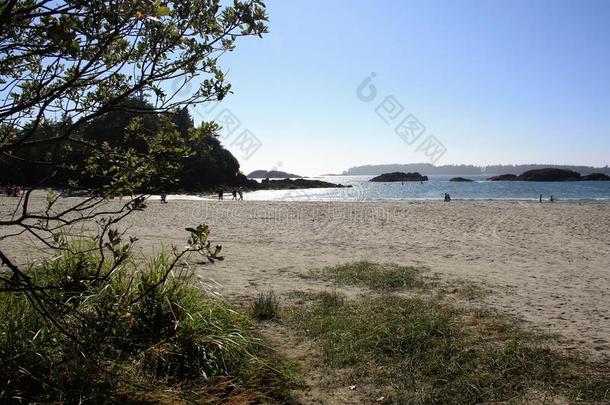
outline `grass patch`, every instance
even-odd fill
[[[250,313],[253,319],[261,321],[264,320],[276,320],[280,319],[280,312],[281,308],[279,299],[273,291],[259,293],[255,300],[250,307]]]
[[[470,301],[479,301],[483,299],[489,295],[490,291],[479,286],[466,284],[459,287],[454,288],[451,292],[456,294],[459,297],[465,300]]]
[[[253,402],[283,402],[289,398],[290,374],[280,357],[268,348],[255,332],[253,323],[227,302],[205,295],[189,274],[173,273],[163,279],[172,259],[171,254],[161,254],[144,264],[129,263],[120,267],[106,280],[90,281],[101,259],[97,252],[80,246],[30,269],[29,274],[49,295],[50,301],[63,304],[47,307],[56,321],[69,331],[75,339],[68,338],[40,316],[23,293],[0,293],[0,402],[117,402],[135,398],[159,400],[165,397],[209,403],[243,399]]]
[[[547,336],[528,332],[509,319],[489,310],[458,308],[447,304],[441,297],[409,298],[390,294],[356,300],[347,300],[339,294],[310,294],[310,303],[286,310],[284,318],[290,327],[315,341],[318,348],[322,365],[335,370],[331,383],[375,387],[368,393],[371,401],[383,396],[386,403],[478,403],[482,402],[539,400],[566,397],[574,401],[605,403],[610,400],[610,368],[607,364],[590,362],[576,356],[562,354],[551,348]],[[394,288],[399,284],[381,282],[387,279],[385,275],[378,276],[389,267],[358,263],[332,268],[339,280],[378,286],[382,289]],[[367,269],[373,269],[374,276],[365,275]],[[405,284],[413,286],[420,282],[410,282]]]
[[[321,302],[326,305],[333,306],[338,306],[342,305],[345,301],[345,295],[335,290],[331,291],[312,292],[300,291],[293,291],[287,294],[289,298],[293,299],[297,304],[302,304],[307,303],[311,301],[317,301]]]
[[[330,278],[338,284],[343,285],[360,286],[382,291],[393,291],[401,289],[422,288],[427,285],[422,275],[423,270],[419,268],[408,266],[403,266],[392,264],[380,264],[363,261],[331,267],[324,270],[323,274]]]

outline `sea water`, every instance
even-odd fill
[[[453,176],[433,175],[425,182],[396,182],[382,183],[369,181],[373,176],[329,176],[308,178],[340,184],[353,186],[349,188],[334,188],[287,190],[264,190],[247,193],[244,198],[248,200],[273,201],[409,201],[444,200],[444,193],[449,193],[452,200],[481,201],[538,201],[541,193],[544,201],[548,201],[552,195],[556,202],[582,201],[610,202],[610,181],[545,182],[529,182],[515,181],[497,182],[485,180],[492,175],[488,174],[484,176],[462,176],[473,180],[473,182],[449,182]]]

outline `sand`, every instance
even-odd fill
[[[192,264],[195,271],[228,298],[242,300],[268,289],[281,293],[297,290],[316,290],[330,288],[321,281],[305,276],[312,270],[339,263],[362,260],[424,266],[450,280],[459,279],[479,284],[494,291],[486,300],[488,305],[520,317],[537,329],[563,335],[566,349],[583,349],[594,355],[610,355],[610,204],[580,203],[547,203],[453,202],[448,204],[436,202],[356,203],[217,201],[171,201],[166,205],[150,200],[147,210],[134,214],[123,222],[130,235],[139,236],[138,250],[146,255],[165,245],[184,246],[187,234],[183,228],[206,222],[213,227],[212,241],[222,245],[227,260],[211,265],[196,261]],[[23,261],[32,256],[31,243],[22,238],[0,240],[0,248]],[[0,196],[0,218],[5,219],[16,200]],[[74,197],[60,200],[61,206],[78,201]],[[35,204],[40,204],[43,196],[37,195]]]

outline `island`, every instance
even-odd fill
[[[246,177],[251,178],[261,179],[270,178],[284,179],[289,178],[302,178],[302,176],[281,171],[273,170],[269,171],[263,170],[256,170],[252,172]]]
[[[592,173],[581,177],[582,182],[583,181],[610,181],[610,176],[607,175],[602,173]]]
[[[529,170],[523,173],[517,178],[521,181],[541,181],[545,182],[564,181],[577,181],[581,178],[580,174],[574,171],[570,170],[561,169],[553,168],[546,168],[542,169]]]
[[[473,180],[467,178],[459,177],[455,177],[448,180],[451,182],[473,182]]]
[[[375,177],[370,180],[372,182],[390,182],[417,181],[419,182],[428,181],[428,177],[424,176],[417,172],[413,173],[395,172],[385,173]]]
[[[583,176],[579,173],[571,170],[552,168],[545,168],[526,171],[518,176],[511,174],[506,174],[488,178],[489,181],[521,181],[544,182],[578,181],[610,181],[610,176],[600,173],[594,173]]]

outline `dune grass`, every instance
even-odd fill
[[[272,320],[278,320],[280,317],[280,313],[281,307],[279,299],[273,291],[268,291],[264,292],[260,292],[254,301],[250,306],[249,311],[252,318],[259,321]]]
[[[409,266],[402,266],[394,264],[381,264],[362,261],[353,263],[326,268],[322,273],[324,277],[329,278],[339,285],[343,285],[367,287],[379,291],[395,291],[401,289],[420,288],[424,287],[426,283],[423,277],[424,270],[420,268]]]
[[[120,402],[124,399],[160,400],[164,397],[209,403],[237,400],[272,402],[283,402],[289,398],[290,372],[281,358],[266,345],[256,333],[250,320],[225,301],[207,296],[188,274],[172,273],[164,279],[172,254],[163,253],[145,263],[130,263],[117,269],[108,280],[89,282],[100,261],[99,254],[82,246],[31,268],[29,274],[41,285],[47,287],[51,300],[64,304],[57,307],[50,306],[53,317],[71,333],[72,337],[65,336],[37,313],[23,293],[0,293],[0,402]]]
[[[610,368],[605,364],[587,361],[580,357],[564,355],[551,347],[550,337],[526,331],[517,323],[493,311],[450,306],[438,294],[414,298],[385,293],[381,296],[370,296],[355,300],[349,300],[337,294],[312,294],[308,304],[293,307],[286,311],[285,320],[292,329],[315,341],[322,366],[335,371],[333,384],[369,386],[370,401],[382,398],[384,403],[471,403],[503,401],[517,402],[563,398],[578,401],[602,403],[610,401]],[[348,264],[340,267],[339,274],[357,275],[356,280],[371,280],[361,275],[364,267],[376,268],[369,264],[356,263],[351,271]],[[375,275],[371,285],[383,285]],[[412,286],[420,283],[404,283]]]
[[[468,301],[477,301],[482,299],[489,295],[491,292],[479,286],[466,284],[453,289],[453,292],[457,294],[461,298]]]

